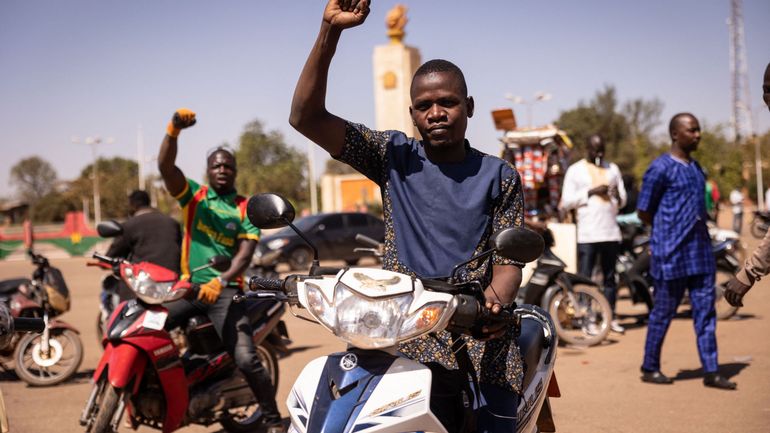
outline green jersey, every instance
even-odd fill
[[[187,184],[182,192],[175,197],[182,208],[182,220],[183,232],[181,258],[181,272],[183,278],[189,278],[190,270],[206,264],[210,258],[216,255],[224,255],[231,258],[236,254],[238,239],[248,239],[259,240],[260,230],[252,225],[246,217],[246,198],[234,192],[220,196],[206,185],[201,185],[187,178]],[[205,283],[221,273],[213,268],[208,268],[197,272],[192,276],[191,281],[198,284]],[[242,286],[243,280],[240,275],[231,285]]]

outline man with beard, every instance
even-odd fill
[[[411,99],[410,114],[423,140],[418,140],[398,131],[376,131],[336,116],[325,109],[328,70],[343,30],[363,24],[369,12],[369,1],[330,0],[325,9],[319,34],[298,81],[292,104],[290,123],[294,128],[329,152],[331,156],[352,166],[381,186],[386,227],[383,268],[423,278],[444,278],[450,275],[453,266],[484,250],[491,233],[503,228],[522,225],[523,207],[521,183],[516,170],[506,162],[472,148],[465,138],[468,119],[474,114],[474,100],[468,94],[464,76],[457,66],[445,60],[429,60],[415,72],[410,89]],[[464,431],[465,405],[472,397],[466,388],[469,374],[475,373],[487,403],[486,410],[479,414],[478,432],[515,431],[517,400],[516,392],[520,390],[523,371],[519,351],[514,342],[514,328],[500,325],[487,327],[481,339],[453,335],[445,331],[402,344],[401,351],[407,356],[427,365],[433,372],[434,395],[431,399],[431,409],[450,431]],[[460,280],[482,280],[488,307],[496,313],[513,302],[521,280],[521,265],[495,255],[491,267],[486,261],[461,269]],[[467,354],[459,349],[467,345]]]
[[[650,311],[641,378],[643,382],[658,384],[670,384],[674,381],[659,370],[662,345],[667,331],[685,291],[689,291],[700,359],[705,373],[703,385],[723,389],[735,389],[737,385],[718,373],[717,348],[715,332],[716,325],[715,300],[715,263],[706,222],[708,218],[703,195],[705,188],[705,176],[700,164],[690,156],[697,148],[701,135],[698,121],[691,113],[680,113],[671,118],[669,131],[672,142],[671,152],[655,159],[644,175],[637,207],[640,219],[653,228],[650,242],[651,258],[651,274],[654,279],[654,308]]]

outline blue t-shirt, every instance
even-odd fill
[[[650,213],[653,217],[652,236],[650,241],[651,255],[651,274],[656,278],[669,280],[689,276],[715,272],[715,264],[706,222],[707,217],[703,192],[705,188],[705,177],[699,164],[694,160],[687,162],[676,159],[669,154],[664,154],[653,161],[645,173],[637,205],[637,209]]]
[[[499,158],[484,154],[470,147],[466,140],[466,159],[459,163],[436,164],[429,160],[421,143],[399,131],[372,131],[362,125],[348,124],[345,149],[339,159],[349,164],[382,187],[387,231],[392,227],[392,251],[397,251],[397,260],[420,277],[433,278],[449,276],[454,266],[471,258],[481,248],[480,242],[492,232],[508,226],[521,224],[522,195],[518,174],[511,165]],[[512,263],[497,257],[495,263]],[[386,250],[388,246],[388,233],[386,233]]]

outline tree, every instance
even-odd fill
[[[34,206],[40,199],[54,190],[57,179],[57,174],[54,168],[45,160],[37,156],[33,156],[22,160],[12,167],[11,172],[11,183],[17,187],[20,198],[32,206]]]
[[[275,130],[266,132],[260,120],[254,120],[246,125],[240,138],[236,156],[238,167],[237,188],[242,194],[247,195],[263,192],[274,192],[282,195],[301,206],[306,205],[309,195],[307,183],[307,159],[305,155],[285,143],[283,135]]]
[[[336,175],[340,175],[358,173],[354,168],[347,164],[334,159],[327,159],[325,167],[325,174]]]
[[[138,187],[138,165],[136,161],[118,157],[102,158],[97,159],[99,177],[102,218],[126,218],[130,212],[127,196]],[[80,177],[71,183],[68,192],[68,200],[79,210],[83,198],[91,199],[93,195],[93,182],[92,178],[93,164],[89,164],[81,172]],[[90,208],[93,210],[93,203]]]

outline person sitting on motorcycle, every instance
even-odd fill
[[[521,225],[523,221],[523,199],[520,179],[514,167],[502,160],[473,149],[465,138],[468,119],[474,114],[474,100],[468,96],[466,83],[460,68],[445,60],[431,60],[419,67],[412,80],[410,115],[423,140],[411,138],[401,131],[377,131],[342,119],[328,112],[325,107],[328,69],[342,31],[363,24],[369,12],[369,2],[330,0],[326,6],[319,35],[300,76],[293,99],[290,122],[294,128],[329,152],[332,157],[348,164],[381,186],[386,227],[383,268],[424,278],[448,277],[453,266],[484,250],[491,233],[502,228]],[[516,408],[523,375],[522,363],[511,326],[486,326],[480,339],[454,335],[444,331],[405,343],[400,348],[405,355],[430,367],[434,376],[431,409],[450,431],[462,431],[464,421],[463,397],[469,374],[477,376],[489,411],[507,417],[502,427],[494,424],[486,412],[480,414],[477,431],[515,431]],[[482,280],[488,307],[496,313],[513,302],[521,280],[521,265],[495,255],[492,266],[477,262],[460,271],[460,280]],[[466,344],[468,356],[454,354]]]
[[[167,189],[179,202],[184,216],[184,229],[181,256],[182,279],[190,276],[190,270],[205,264],[210,257],[222,255],[232,258],[230,269],[221,273],[210,267],[191,276],[191,282],[200,285],[197,300],[184,299],[170,303],[168,328],[179,326],[188,318],[196,314],[205,313],[213,323],[226,348],[245,377],[260,406],[268,433],[283,432],[281,417],[274,397],[275,393],[271,378],[259,359],[252,338],[252,329],[244,304],[232,302],[233,295],[243,288],[242,274],[251,261],[260,233],[245,216],[246,198],[237,194],[234,184],[237,173],[235,156],[228,148],[218,147],[209,153],[206,160],[209,185],[201,185],[185,176],[175,164],[178,136],[181,130],[196,124],[195,112],[181,108],[174,115],[161,145],[158,162],[159,169]]]
[[[124,258],[132,262],[150,262],[164,267],[177,273],[180,273],[180,254],[181,232],[177,221],[150,206],[150,198],[146,191],[135,190],[128,197],[129,205],[132,216],[122,224],[123,234],[115,238],[106,253],[108,257]],[[133,296],[133,292],[121,282],[118,288],[118,293],[122,300]],[[109,297],[109,293],[102,293],[102,303],[108,302],[105,295]],[[112,311],[112,306],[106,306],[108,311]]]

